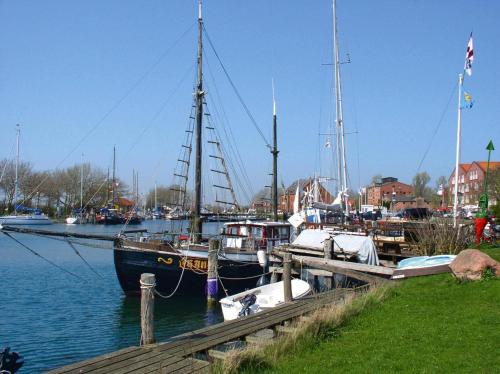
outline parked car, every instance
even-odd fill
[[[398,212],[396,216],[401,218],[415,220],[421,219],[425,219],[429,218],[432,214],[430,210],[427,208],[406,208]]]

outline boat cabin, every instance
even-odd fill
[[[222,234],[225,238],[225,247],[232,248],[250,248],[270,250],[276,246],[283,244],[288,244],[290,241],[291,224],[283,222],[258,222],[244,221],[242,222],[229,222],[225,224],[222,230]]]

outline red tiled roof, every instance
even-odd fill
[[[477,161],[473,162],[475,163],[484,171],[486,171],[487,165],[487,161]],[[494,170],[500,167],[500,162],[490,161],[490,170]]]

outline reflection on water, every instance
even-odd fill
[[[20,241],[44,257],[78,276],[74,277],[58,269],[34,255],[6,236],[0,234],[0,274],[2,278],[0,325],[0,347],[9,346],[24,356],[25,364],[19,373],[37,373],[133,345],[138,345],[140,338],[140,298],[125,298],[118,283],[114,268],[112,251],[76,245],[79,252],[100,276],[92,272],[75,253],[66,242],[24,234],[12,234]],[[204,297],[193,297],[173,298],[166,300],[155,297],[155,333],[157,341],[163,341],[173,336],[222,321],[222,314],[219,305],[209,311]],[[42,229],[49,230],[111,234],[118,232],[122,228],[117,226],[85,225],[51,225]],[[173,230],[185,223],[159,221],[146,221],[145,226],[152,231]],[[207,225],[207,230],[217,230],[217,225]]]

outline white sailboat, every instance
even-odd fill
[[[18,173],[19,159],[20,130],[19,125],[17,125],[16,132],[16,154],[15,175],[14,198],[14,214],[5,216],[0,216],[0,225],[46,225],[52,223],[49,218],[45,215],[37,208],[33,209],[34,208],[18,207],[17,202],[19,183]]]

